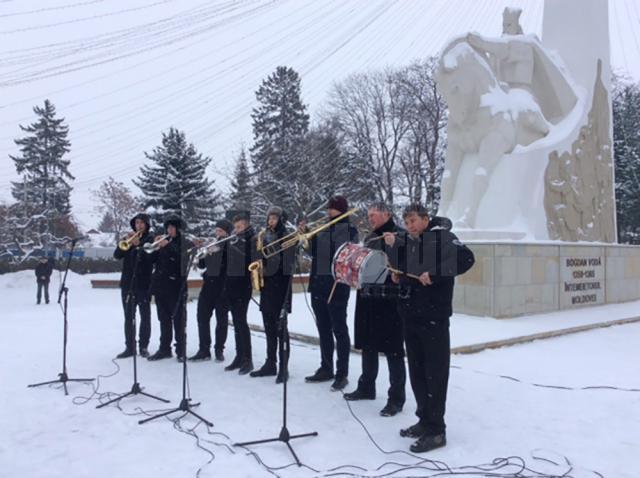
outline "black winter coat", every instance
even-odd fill
[[[269,258],[263,258],[264,285],[261,291],[260,300],[260,310],[266,314],[273,315],[279,315],[284,303],[287,313],[291,313],[291,284],[292,276],[295,270],[295,247],[291,247]],[[274,231],[266,230],[263,235],[263,247],[281,238],[290,232],[285,227],[280,221]]]
[[[334,280],[332,274],[332,265],[333,259],[338,248],[343,244],[347,242],[358,243],[358,231],[350,222],[347,216],[340,221],[323,231],[313,237],[310,243],[310,249],[312,260],[310,277],[309,282],[309,291],[314,294],[324,298],[328,298],[334,285]],[[348,285],[340,283],[336,286],[332,301],[333,304],[347,301],[349,296],[350,289]]]
[[[198,263],[198,269],[204,269],[202,275],[203,279],[208,287],[218,291],[222,291],[224,287],[227,265],[227,251],[228,241],[218,246],[219,250],[210,254],[203,259],[200,259]]]
[[[38,263],[35,269],[35,274],[38,282],[43,283],[48,283],[53,270],[53,263],[50,259],[45,263]]]
[[[363,297],[358,290],[356,301],[354,327],[354,345],[356,349],[383,353],[404,356],[403,337],[403,325],[397,309],[397,299],[384,299],[373,297]],[[368,242],[369,239],[380,236],[385,232],[396,232],[401,233],[405,231],[396,225],[392,218],[386,224],[366,235],[364,244],[367,248],[384,251],[388,256],[395,253],[382,239]],[[393,285],[390,274],[384,285]]]
[[[398,310],[401,316],[408,319],[420,322],[428,320],[447,320],[452,314],[452,306],[454,283],[455,276],[464,273],[472,267],[475,261],[472,251],[459,241],[457,237],[449,230],[451,222],[447,219],[434,217],[426,230],[416,240],[408,234],[399,234],[393,248],[402,250],[398,253],[400,262],[393,265],[394,257],[390,258],[393,266],[410,274],[419,275],[425,272],[429,272],[433,285],[422,286],[420,282],[405,275],[400,276],[401,283],[409,286],[411,293],[408,299],[398,301]]]
[[[252,290],[250,274],[248,267],[253,261],[259,258],[256,246],[256,236],[253,227],[249,226],[245,231],[237,236],[237,240],[229,241],[227,249],[227,265],[224,289],[226,296],[230,299],[249,299],[252,294]]]
[[[149,291],[150,287],[153,268],[153,259],[150,254],[143,251],[143,244],[152,242],[152,238],[149,233],[145,233],[140,240],[140,246],[136,247],[132,247],[127,251],[123,251],[116,247],[112,256],[116,259],[123,259],[122,274],[121,272],[120,286],[124,291],[129,289],[136,265],[136,261],[138,261],[135,279],[136,283],[136,289]]]
[[[194,245],[180,233],[166,245],[166,246],[151,254],[155,266],[152,277],[152,284],[151,288],[152,292],[155,296],[161,295],[178,296],[182,285],[182,280],[186,280],[189,266],[189,257],[188,250]]]

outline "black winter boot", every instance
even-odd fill
[[[129,348],[126,348],[125,350],[116,356],[116,359],[122,359],[132,357],[135,353],[135,351]]]
[[[252,371],[254,367],[251,359],[243,359],[240,364],[240,366],[238,372],[239,375],[245,375]]]
[[[241,362],[240,356],[236,356],[230,364],[225,367],[225,371],[232,371],[240,368]]]
[[[289,378],[289,375],[287,370],[281,367],[278,371],[278,373],[275,382],[276,384],[280,384],[282,383]]]
[[[218,362],[223,362],[224,360],[224,355],[222,350],[216,349],[215,352],[215,361]]]
[[[267,360],[261,368],[257,370],[250,373],[250,377],[256,377],[275,376],[277,373],[277,367],[274,361]]]
[[[322,368],[319,368],[313,375],[305,377],[305,381],[313,383],[320,382],[331,381],[334,377],[334,373]]]
[[[380,411],[380,415],[382,416],[389,417],[394,416],[401,412],[403,408],[403,406],[395,403],[393,402],[388,402],[384,408]]]
[[[434,435],[430,434],[426,434],[421,437],[415,442],[410,446],[410,451],[416,453],[427,452],[437,448],[444,447],[446,444],[446,435],[443,433]]]
[[[206,350],[199,350],[197,353],[189,358],[190,361],[200,361],[211,360],[211,355],[210,351]]]
[[[355,388],[357,389],[352,392],[344,394],[344,399],[349,401],[366,400],[374,400],[376,397],[375,393],[368,393],[359,388]]]
[[[404,437],[413,438],[420,438],[425,434],[427,430],[426,426],[419,422],[415,424],[404,429],[400,429],[400,436]]]
[[[167,358],[171,358],[173,353],[169,350],[165,350],[159,349],[159,350],[148,358],[149,361],[155,361]]]

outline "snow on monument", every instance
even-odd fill
[[[453,40],[443,50],[439,63],[438,84],[449,107],[448,143],[439,214],[451,217],[460,236],[466,239],[539,241],[546,240],[615,242],[613,176],[609,82],[609,48],[607,2],[602,0],[579,0],[551,0],[546,0],[542,43],[535,35],[523,33],[519,20],[521,9],[506,8],[503,13],[503,35],[499,38],[490,38],[471,33]],[[581,47],[575,44],[576,38],[583,42]]]

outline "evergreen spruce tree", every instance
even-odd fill
[[[302,103],[300,78],[297,72],[291,68],[280,66],[263,82],[255,93],[259,104],[252,112],[254,145],[250,148],[254,177],[255,207],[258,213],[264,213],[270,204],[276,204],[293,213],[298,208],[294,197],[295,191],[295,179],[291,176],[301,169],[301,157],[300,153],[301,143],[309,127],[309,116],[306,111],[306,106]]]
[[[148,208],[153,219],[160,223],[170,214],[176,214],[187,222],[189,231],[197,235],[207,235],[211,233],[220,201],[220,195],[215,189],[214,183],[206,177],[206,169],[212,159],[197,152],[194,146],[186,141],[185,133],[171,127],[168,132],[162,134],[162,144],[154,149],[152,153],[144,153],[152,164],[142,166],[140,176],[132,182],[142,190],[144,208]]]
[[[629,243],[640,244],[640,84],[622,83],[619,79],[615,84],[613,95],[614,149],[618,240],[622,243]]]
[[[231,192],[229,197],[230,201],[230,209],[238,211],[252,211],[252,198],[251,177],[248,165],[248,161],[244,147],[243,146],[237,159],[234,173],[234,177],[231,182]]]
[[[70,217],[71,212],[70,195],[72,188],[68,181],[75,179],[69,171],[70,160],[64,157],[70,150],[70,143],[67,138],[69,129],[64,123],[64,118],[57,118],[55,107],[49,100],[45,100],[43,107],[37,106],[32,109],[38,117],[37,121],[25,127],[20,124],[20,129],[26,133],[24,137],[14,140],[21,152],[17,156],[9,155],[15,164],[17,173],[22,176],[22,181],[12,182],[12,195],[16,201],[15,209],[21,232],[17,233],[15,243],[24,245],[26,249],[31,248],[36,249],[58,244],[63,236],[75,233],[75,227]]]

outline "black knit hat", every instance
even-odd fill
[[[249,211],[238,211],[233,217],[232,222],[234,223],[238,221],[243,220],[249,222],[250,222],[251,218]]]
[[[342,213],[346,213],[348,210],[348,203],[345,197],[337,195],[329,199],[327,207],[329,209],[333,209],[337,210]]]
[[[186,229],[187,225],[185,221],[183,219],[176,215],[171,215],[166,217],[163,224],[165,229],[166,230],[169,225],[172,225],[177,228],[175,229],[182,230]]]
[[[150,229],[150,217],[148,214],[142,213],[138,213],[131,219],[130,224],[131,228],[135,231],[136,230],[135,226],[135,222],[137,218],[145,222],[147,233]]]
[[[231,222],[225,219],[221,219],[216,222],[215,227],[223,229],[227,234],[231,233],[233,229],[233,226]]]

